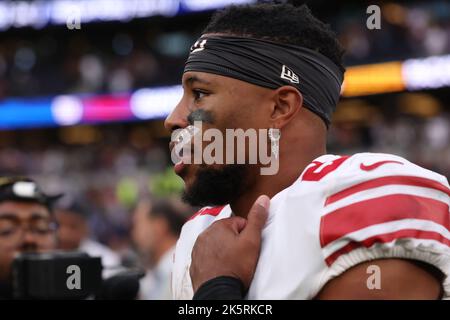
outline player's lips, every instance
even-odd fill
[[[186,168],[191,164],[191,157],[189,156],[185,156],[181,158],[180,159],[174,166],[174,170],[176,174],[182,177],[185,173]]]
[[[181,161],[179,162],[178,163],[174,165],[174,169],[175,173],[179,176],[182,176],[184,169],[185,171],[186,165],[186,164]]]
[[[181,149],[177,150],[176,156],[178,161],[176,162],[174,166],[174,170],[177,175],[182,176],[185,169],[191,162],[192,164],[192,159],[193,151],[190,146],[183,145]],[[171,142],[170,142],[169,146],[171,153],[175,150],[172,150],[177,147],[177,142],[173,141]]]

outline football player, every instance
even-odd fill
[[[182,99],[166,120],[165,126],[172,131],[189,128],[196,121],[201,121],[203,130],[216,129],[224,133],[228,129],[268,129],[268,142],[273,158],[279,160],[279,171],[272,175],[260,175],[261,164],[192,163],[182,160],[175,165],[175,170],[185,181],[185,198],[190,204],[206,206],[185,224],[176,248],[172,281],[174,299],[192,299],[194,291],[190,275],[192,249],[199,235],[216,221],[238,217],[246,218],[258,196],[267,195],[270,199],[267,221],[263,229],[259,259],[251,281],[245,281],[245,297],[249,299],[380,298],[450,298],[450,292],[450,216],[449,211],[450,187],[444,176],[418,166],[399,156],[387,154],[363,153],[351,155],[334,155],[326,153],[326,136],[331,117],[339,99],[344,70],[341,59],[343,52],[334,34],[304,6],[297,7],[287,4],[258,4],[243,6],[232,6],[216,14],[192,48],[186,64],[182,80],[184,92]],[[374,264],[379,267],[382,279],[398,279],[381,283],[381,291],[369,287],[367,270]],[[246,257],[242,256],[242,264],[248,263]],[[174,140],[170,148],[177,148]]]

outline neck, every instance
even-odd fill
[[[316,158],[325,153],[325,150],[323,150],[312,154],[308,157],[298,158],[294,158],[293,161],[282,161],[283,157],[280,157],[279,172],[275,175],[258,175],[258,177],[252,185],[253,187],[249,189],[238,198],[237,200],[230,203],[230,207],[235,215],[246,218],[253,204],[260,195],[267,195],[270,199],[278,193],[292,185],[300,176],[306,167]]]

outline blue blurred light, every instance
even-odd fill
[[[4,130],[7,129],[33,128],[35,127],[52,126],[56,125],[51,112],[51,99],[45,98],[43,99],[32,99],[28,100],[20,99],[10,99],[0,103],[0,129]]]

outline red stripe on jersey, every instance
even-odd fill
[[[363,182],[359,184],[350,187],[341,191],[330,196],[326,199],[325,206],[335,202],[358,192],[370,189],[387,185],[403,185],[423,187],[435,189],[444,193],[450,196],[450,189],[446,186],[434,180],[429,179],[420,177],[412,176],[387,176]]]
[[[408,238],[420,239],[429,240],[435,240],[448,246],[450,246],[450,240],[446,238],[439,233],[430,231],[425,231],[413,229],[406,229],[374,236],[359,242],[351,242],[346,245],[340,249],[328,256],[325,260],[328,266],[335,262],[340,256],[348,253],[354,250],[354,249],[362,247],[369,248],[376,243],[387,243],[393,241],[397,239]]]
[[[217,206],[219,207],[215,207],[209,208],[210,207],[204,208],[203,208],[193,215],[189,220],[191,220],[197,217],[198,216],[206,215],[217,216],[222,210],[225,206]]]
[[[341,238],[349,233],[377,224],[405,219],[417,219],[433,221],[443,226],[448,230],[450,229],[450,223],[449,204],[436,200],[419,196],[395,194],[357,202],[336,210],[329,213],[321,218],[320,235],[320,239],[322,247],[337,239]]]

